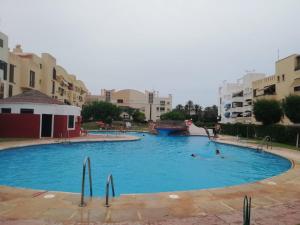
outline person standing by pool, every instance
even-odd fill
[[[220,124],[216,123],[218,124],[215,124],[214,129],[213,127],[214,138],[218,138],[218,135],[221,129],[221,128]]]

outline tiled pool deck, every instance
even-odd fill
[[[21,224],[63,224],[68,225],[107,224],[114,223],[122,225],[129,224],[173,224],[242,224],[242,218],[243,196],[247,195],[252,197],[252,224],[267,225],[290,225],[300,224],[300,152],[286,149],[273,148],[270,152],[283,156],[293,161],[293,168],[281,175],[254,183],[217,189],[211,189],[195,191],[134,195],[124,195],[112,200],[109,208],[104,207],[104,199],[94,198],[87,201],[87,206],[82,208],[78,206],[80,202],[80,194],[53,192],[42,192],[26,189],[19,189],[0,185],[0,224],[14,225]],[[97,137],[88,136],[82,138],[72,139],[72,141],[109,141],[136,140],[136,138],[128,136],[116,137],[117,136]],[[0,143],[0,149],[16,146],[33,144],[50,143],[50,140],[26,141],[14,143],[10,142]],[[255,147],[251,144],[237,142],[232,138],[222,136],[219,141],[224,143],[241,145],[249,147]],[[170,195],[177,195],[179,198],[170,198]],[[49,194],[54,198],[46,198]]]

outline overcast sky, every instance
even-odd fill
[[[248,70],[270,74],[274,73],[274,65],[279,48],[281,58],[294,53],[300,53],[300,0],[225,0],[105,0],[1,0],[0,9],[0,30],[8,35],[10,49],[17,44],[21,44],[24,51],[37,53],[48,52],[57,58],[57,63],[63,66],[68,72],[76,75],[80,79],[84,81],[90,91],[94,94],[100,93],[100,88],[113,89],[123,89],[128,88],[137,89],[142,91],[155,89],[162,95],[173,94],[174,104],[183,103],[190,99],[203,106],[217,104],[218,86],[224,80],[234,81],[240,77]]]

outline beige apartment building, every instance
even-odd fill
[[[7,97],[8,93],[8,86],[9,84],[7,76],[8,76],[7,72],[8,58],[8,51],[9,53],[8,46],[8,37],[4,33],[0,32],[0,99],[6,97]]]
[[[39,56],[33,53],[27,53],[23,51],[20,45],[18,45],[10,52],[8,48],[8,40],[7,36],[0,32],[0,46],[3,42],[3,48],[0,47],[0,60],[1,65],[0,70],[0,98],[5,98],[22,93],[27,90],[37,90],[42,92],[55,99],[57,99],[67,104],[82,107],[85,101],[88,90],[82,81],[76,79],[76,76],[68,73],[64,68],[56,64],[56,59],[51,55],[47,53],[43,53]]]
[[[165,97],[160,97],[158,92],[154,91],[145,91],[144,93],[136,90],[130,89],[118,90],[120,91],[102,89],[100,95],[87,95],[87,102],[99,101],[103,101],[110,102],[119,106],[128,107],[136,109],[144,113],[147,121],[150,120],[154,121],[159,120],[161,115],[168,112],[172,110],[172,94]],[[124,113],[124,118],[128,117]]]
[[[300,55],[294,54],[287,57],[277,61],[275,67],[275,74],[262,79],[257,80],[252,83],[253,91],[253,95],[254,101],[260,99],[274,99],[282,102],[284,98],[289,95],[300,95]],[[285,117],[282,121],[283,124],[290,124],[291,122]]]

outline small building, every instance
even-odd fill
[[[95,101],[104,101],[109,102],[116,105],[120,107],[129,107],[134,109],[138,109],[140,112],[144,113],[147,121],[155,121],[160,120],[160,116],[165,113],[172,111],[172,95],[170,94],[167,96],[160,96],[157,91],[149,91],[141,92],[137,90],[129,89],[125,89],[116,91],[115,89],[111,90],[101,89],[101,95],[87,95],[86,101],[87,103]],[[122,117],[125,115],[123,114],[120,116]],[[129,118],[124,118],[127,119]]]
[[[67,105],[62,102],[52,98],[36,90],[30,90],[18,95],[3,99],[0,99],[0,137],[19,138],[49,138],[72,137],[80,136],[81,110],[79,107],[75,106]]]

